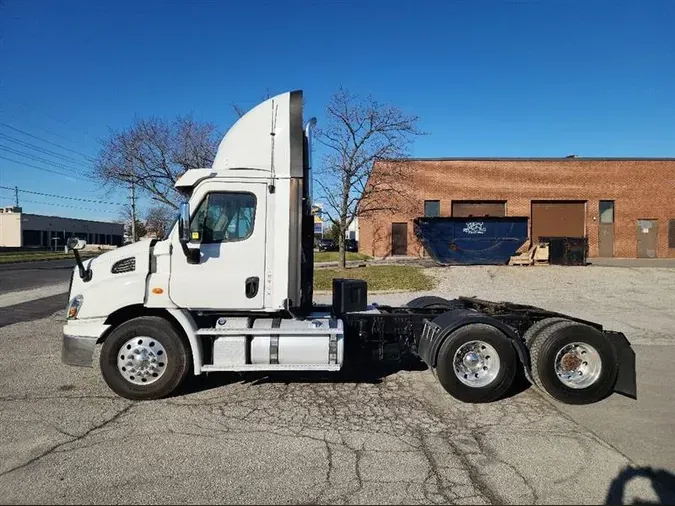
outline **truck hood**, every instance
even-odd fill
[[[105,274],[102,271],[105,266],[110,266],[120,260],[130,258],[134,258],[137,265],[140,258],[141,257],[147,260],[149,256],[150,247],[153,239],[146,239],[120,247],[102,254],[96,257],[84,262],[85,267],[91,268],[93,275],[92,281],[99,275]],[[110,274],[110,268],[108,268],[108,274]]]
[[[80,277],[77,267],[74,268],[69,298],[71,299],[77,295],[83,296],[84,301],[78,318],[91,318],[109,315],[117,309],[130,305],[143,303],[145,298],[146,280],[149,272],[151,239],[127,245],[102,254],[95,258],[83,262],[85,267],[91,270],[91,279],[85,283]]]

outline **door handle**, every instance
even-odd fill
[[[259,277],[250,277],[246,279],[245,285],[245,289],[246,297],[250,299],[255,297],[257,295],[259,287]]]

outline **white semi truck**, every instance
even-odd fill
[[[78,264],[72,274],[66,324],[63,328],[62,362],[72,365],[91,366],[96,345],[102,345],[99,364],[105,381],[116,394],[132,400],[153,399],[169,396],[188,376],[220,371],[338,371],[345,367],[370,367],[365,361],[414,360],[431,368],[444,388],[454,397],[465,402],[490,402],[504,395],[513,383],[519,368],[536,387],[565,403],[593,403],[615,392],[636,398],[635,355],[623,333],[604,330],[597,324],[531,306],[464,298],[419,297],[401,308],[367,303],[367,284],[361,280],[334,279],[332,305],[313,303],[313,223],[311,193],[311,134],[315,119],[303,124],[303,92],[293,91],[265,100],[238,120],[222,139],[212,167],[186,171],[175,185],[185,197],[175,224],[163,240],[147,240],[124,246],[82,263],[77,250],[83,243],[70,242]]]

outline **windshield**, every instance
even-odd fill
[[[163,240],[167,240],[170,236],[173,229],[175,227],[178,220],[179,216],[180,213],[176,213],[175,217],[171,223],[167,228],[163,238],[161,239]]]

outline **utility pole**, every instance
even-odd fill
[[[136,234],[136,205],[135,182],[135,174],[130,170],[120,173],[120,176],[130,183],[131,217],[131,241],[135,243],[137,239]]]
[[[19,205],[19,193],[18,186],[15,186],[15,205],[18,209]]]
[[[136,205],[135,190],[135,186],[133,178],[131,180],[131,203],[132,219],[131,228],[132,242],[137,242],[136,231]]]

